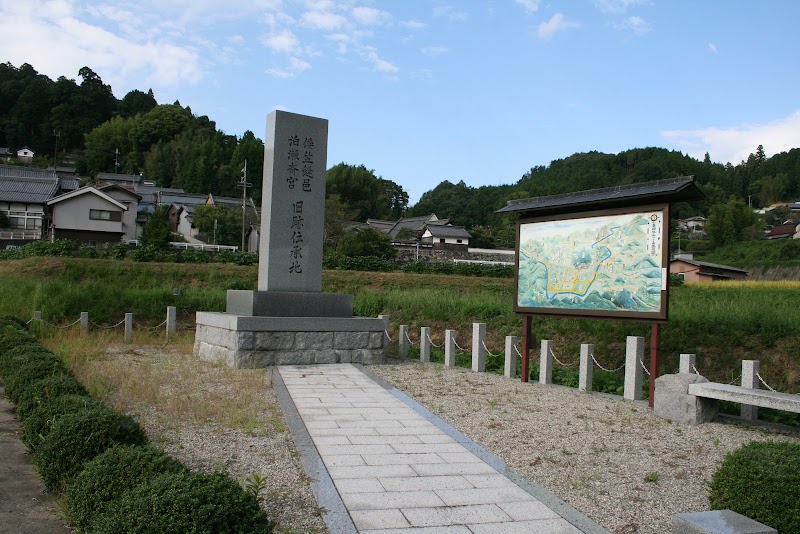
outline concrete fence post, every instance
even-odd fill
[[[486,323],[473,323],[472,346],[472,370],[476,372],[485,372],[486,356],[485,342],[486,338]]]
[[[759,373],[760,363],[758,360],[742,360],[742,370],[741,387],[755,389],[759,389],[760,386],[757,374]],[[741,404],[740,413],[742,418],[748,420],[758,420],[758,407],[756,406]]]
[[[431,349],[430,336],[431,327],[421,327],[420,332],[420,362],[430,362],[430,353]]]
[[[88,330],[88,326],[89,316],[88,312],[85,311],[80,313],[80,326],[81,330],[85,332]]]
[[[132,341],[133,319],[133,313],[126,313],[125,315],[124,326],[125,330],[124,339],[126,343],[130,343]]]
[[[680,354],[679,373],[686,373],[695,374],[696,354]]]
[[[455,353],[456,349],[455,344],[455,336],[456,332],[455,330],[447,329],[445,332],[445,367],[455,367]]]
[[[167,306],[166,329],[166,338],[168,342],[170,338],[176,331],[176,307],[172,306]]]
[[[645,344],[645,338],[637,336],[628,336],[626,342],[625,378],[624,385],[624,399],[629,400],[642,400],[643,368],[643,363]]]
[[[409,349],[408,332],[408,325],[399,325],[398,339],[399,351],[399,355],[404,358],[408,356]]]
[[[516,352],[517,336],[506,336],[505,341],[505,353],[504,376],[510,378],[514,376],[516,372],[518,357]]]
[[[542,384],[552,384],[553,354],[554,340],[542,340],[540,346],[540,363],[539,382]]]
[[[381,314],[382,315],[378,315],[378,318],[384,321],[384,347],[387,347],[391,341],[389,332],[390,326],[390,316]]]
[[[593,363],[592,359],[593,353],[593,344],[581,344],[580,353],[579,388],[579,391],[588,392],[592,391]]]
[[[34,320],[41,321],[43,316],[42,315],[42,311],[37,311],[34,311]]]

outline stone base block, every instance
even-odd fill
[[[678,373],[658,377],[655,382],[654,411],[655,415],[673,421],[686,424],[697,424],[712,421],[718,415],[718,400],[702,398],[688,393],[689,384],[709,382],[706,378],[692,373]]]
[[[227,290],[226,312],[231,314],[245,316],[278,317],[332,317],[353,318],[353,296],[345,294],[313,293],[307,292],[262,291]]]
[[[777,530],[747,517],[730,510],[716,510],[703,512],[678,514],[671,517],[671,534],[778,534]]]
[[[354,363],[371,364],[383,362],[386,323],[383,319],[361,318],[297,317],[261,317],[243,316],[227,313],[197,312],[196,317],[196,332],[194,353],[204,360],[221,363],[238,368],[248,368],[278,365],[299,365],[333,363]]]

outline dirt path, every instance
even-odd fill
[[[55,506],[55,499],[47,493],[32,461],[20,439],[22,428],[14,414],[12,405],[5,396],[4,388],[0,385],[0,534],[31,534],[36,533],[59,534],[67,534],[71,532],[57,512]]]

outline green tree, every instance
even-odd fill
[[[328,195],[325,201],[325,216],[323,242],[325,251],[334,250],[346,232],[346,222],[353,220],[353,215],[341,201],[338,195]]]
[[[383,259],[394,259],[396,256],[396,251],[392,245],[389,236],[377,230],[370,228],[350,232],[342,237],[337,247],[337,253],[342,255],[352,257],[375,257]]]
[[[152,214],[150,214],[142,230],[141,241],[142,246],[153,247],[159,249],[166,249],[170,247],[171,235],[172,237],[168,216],[169,206],[163,205],[157,207]]]
[[[206,237],[206,241],[218,244],[232,246],[239,246],[241,242],[242,220],[241,210],[237,210],[225,205],[204,205],[195,207],[193,223],[196,228]]]
[[[149,89],[147,93],[137,90],[133,90],[127,93],[119,103],[118,110],[119,115],[124,118],[132,117],[138,114],[146,114],[157,106],[157,102],[154,96],[152,89]]]
[[[78,170],[84,175],[95,176],[99,172],[113,172],[115,168],[115,161],[117,157],[120,164],[119,170],[124,173],[130,173],[139,171],[131,157],[132,147],[130,140],[130,134],[136,127],[137,119],[126,119],[119,117],[115,117],[90,131],[85,138],[85,150],[78,162]],[[115,154],[119,149],[119,156]]]
[[[747,207],[742,200],[732,197],[725,203],[716,204],[711,208],[706,227],[706,232],[713,246],[717,247],[741,241],[747,237],[754,238],[758,233],[756,227],[758,219],[752,210]]]
[[[352,211],[356,220],[363,222],[370,218],[380,219],[399,218],[404,213],[408,203],[408,195],[397,183],[377,177],[373,170],[369,170],[363,165],[357,166],[341,163],[336,165],[327,171],[326,186],[326,195],[337,195],[347,208]]]

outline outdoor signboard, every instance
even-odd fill
[[[669,203],[521,219],[517,229],[517,250],[515,311],[524,314],[628,319],[652,322],[665,322],[668,314],[668,273]]]

